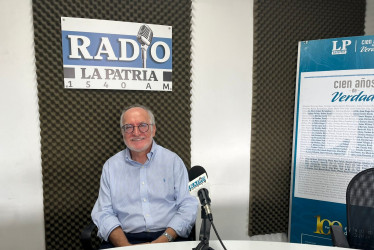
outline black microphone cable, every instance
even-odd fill
[[[213,219],[211,222],[211,226],[212,225],[216,235],[219,241],[224,249],[227,250],[220,237],[213,222]]]
[[[205,213],[212,226],[219,241],[224,249],[225,250],[227,250],[221,239],[215,226],[213,222],[213,218],[212,213],[210,209],[210,203],[211,201],[209,197],[208,192],[207,190],[203,189],[204,190],[199,190],[198,195],[201,203],[205,210]]]

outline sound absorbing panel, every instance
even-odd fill
[[[366,4],[365,0],[328,0],[254,0],[254,49],[253,72],[253,95],[251,153],[249,231],[249,236],[270,233],[287,232],[289,211],[290,182],[294,113],[298,41],[350,36],[364,35],[365,8]]]
[[[97,197],[102,166],[106,159],[124,148],[119,126],[119,117],[124,106],[135,103],[147,105],[155,112],[157,127],[156,142],[176,152],[182,159],[188,168],[190,164],[190,137],[191,71],[190,44],[191,0],[162,0],[156,1],[138,0],[134,1],[128,0],[33,0],[33,6],[35,54],[36,60],[40,119],[43,185],[45,226],[46,248],[51,250],[62,249],[81,249],[79,238],[81,229],[89,222],[91,210]],[[61,44],[61,28],[60,19],[64,16],[166,25],[173,26],[173,92],[64,89]]]

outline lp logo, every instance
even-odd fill
[[[316,227],[316,231],[314,233],[326,235],[329,235],[331,233],[330,230],[330,226],[336,224],[342,227],[342,224],[338,221],[333,221],[331,222],[330,220],[326,219],[321,220],[321,217],[319,215],[314,217],[318,218],[317,219]],[[324,228],[326,229],[326,231],[325,233]],[[325,224],[325,221],[326,222],[328,223]]]
[[[351,40],[342,40],[342,46],[340,46],[338,47],[337,43],[339,42],[337,41],[333,41],[333,44],[332,55],[341,54],[346,54],[347,52],[347,47],[352,44]]]

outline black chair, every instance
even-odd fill
[[[101,242],[98,236],[97,235],[97,228],[93,221],[89,221],[91,222],[83,228],[80,239],[84,250],[98,250]],[[196,232],[195,225],[194,225],[187,239],[189,241],[195,241],[196,239]]]
[[[370,168],[359,173],[349,182],[346,193],[347,224],[347,236],[346,238],[341,227],[337,225],[330,226],[331,231],[332,241],[334,246],[349,248],[368,249],[374,249],[374,168]]]
[[[84,227],[81,233],[80,239],[84,250],[95,250],[99,249],[101,242],[100,238],[97,235],[97,228],[93,221],[91,220],[89,224]]]

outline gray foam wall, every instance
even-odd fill
[[[41,137],[42,166],[46,248],[51,250],[62,249],[77,249],[81,248],[79,239],[81,228],[90,221],[90,213],[98,194],[101,169],[106,159],[124,148],[119,126],[119,117],[123,108],[129,104],[138,103],[149,106],[155,113],[157,125],[156,142],[177,153],[188,167],[190,166],[190,146],[191,60],[190,56],[191,44],[190,28],[191,24],[191,0],[165,0],[155,1],[139,0],[135,1],[115,0],[53,0],[33,0],[33,6],[35,54],[36,59]],[[173,26],[173,92],[64,89],[61,43],[61,27],[60,20],[61,16],[110,20],[165,25]]]
[[[283,232],[287,232],[288,224],[292,150],[295,94],[298,47],[298,42],[307,40],[364,35],[365,12],[366,0],[353,0],[254,0],[254,48],[253,71],[253,96],[250,176],[249,235],[254,235]]]

